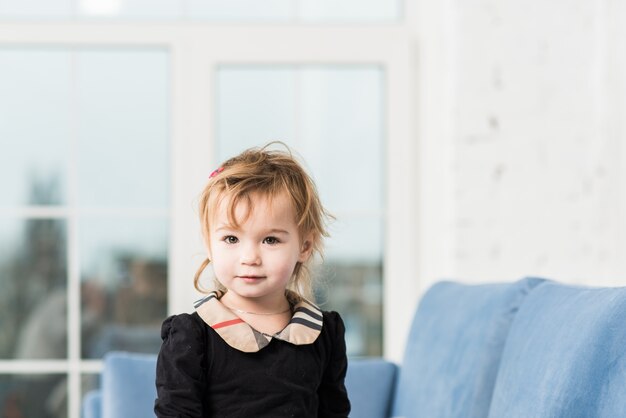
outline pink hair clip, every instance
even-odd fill
[[[219,168],[215,170],[210,174],[209,178],[213,178],[214,177],[220,173],[224,170],[224,167],[219,167]]]

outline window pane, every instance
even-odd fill
[[[0,205],[57,205],[65,202],[67,185],[66,172],[70,126],[70,61],[68,52],[50,50],[20,49],[0,49],[0,148],[2,152],[2,164],[0,168]]]
[[[401,19],[402,0],[217,0],[75,0],[21,0],[0,2],[0,18],[11,19],[66,19],[75,17],[89,19],[93,18],[147,20],[177,20],[181,19],[234,22],[392,22]]]
[[[82,206],[146,206],[166,208],[168,204],[169,188],[169,76],[167,51],[155,50],[103,50],[79,52],[77,60],[78,116],[79,127],[78,138],[78,203]]]
[[[188,0],[189,18],[198,18],[214,20],[233,21],[284,21],[292,18],[293,8],[292,4],[294,0],[265,0],[261,2],[257,0]]]
[[[380,211],[383,207],[383,163],[384,159],[383,132],[383,71],[376,66],[364,67],[352,67],[310,68],[301,70],[301,92],[298,97],[297,106],[301,126],[299,132],[301,146],[317,182],[324,204],[333,211]]]
[[[97,390],[101,388],[100,379],[101,381],[101,375],[97,373],[83,373],[81,376],[81,394],[80,398],[82,401],[87,393],[93,390]]]
[[[341,294],[344,290],[357,289],[349,299],[323,296],[323,288],[318,292],[328,303],[324,308],[337,310],[346,316],[349,353],[357,355],[379,355],[382,351],[382,298],[383,210],[384,204],[383,75],[382,69],[375,66],[251,66],[230,65],[220,67],[217,74],[218,92],[217,102],[218,158],[222,161],[248,147],[262,145],[272,140],[283,140],[302,156],[317,184],[323,203],[337,218],[332,239],[328,241],[326,264],[319,272],[332,271],[332,286]]]
[[[121,18],[160,19],[174,19],[182,17],[183,1],[163,0],[77,0],[78,16],[91,18],[98,17],[111,18]]]
[[[72,0],[15,0],[11,1],[4,1],[0,2],[0,18],[67,18],[71,16],[72,8]]]
[[[342,216],[338,214],[337,220],[330,227],[331,238],[327,241],[324,266],[318,267],[321,281],[318,285],[316,294],[324,309],[336,309],[342,314],[346,327],[346,344],[349,355],[377,356],[382,354],[382,281],[383,237],[383,218],[379,216]]]
[[[0,375],[0,409],[2,417],[39,418],[67,418],[67,379],[65,375],[26,375]]]
[[[80,224],[81,304],[83,322],[82,349],[84,358],[99,358],[107,352],[113,350],[125,350],[139,352],[157,352],[160,346],[160,326],[167,313],[167,274],[168,222],[164,219],[135,219],[82,217]]]
[[[317,183],[324,204],[333,211],[380,211],[383,206],[383,186],[382,165],[384,160],[383,133],[383,85],[382,70],[374,66],[334,67],[254,67],[225,66],[218,71],[218,152],[220,161],[248,147],[261,145],[273,140],[281,140],[294,146],[304,157]]]
[[[340,260],[355,263],[366,263],[375,259],[379,264],[382,260],[384,239],[383,234],[384,219],[380,216],[369,216],[351,215],[347,213],[335,213],[337,219],[330,224],[329,229],[332,238],[326,241],[325,257],[327,261],[334,260]]]
[[[0,323],[0,358],[9,359],[64,359],[67,355],[67,309],[66,224],[64,220],[52,219],[15,219],[1,218],[0,223],[0,248],[4,248],[0,255]]]
[[[299,15],[303,21],[390,21],[399,20],[401,13],[401,0],[299,0],[300,10]]]
[[[224,67],[217,72],[217,100],[218,116],[217,123],[219,143],[218,148],[220,161],[250,146],[258,145],[258,141],[269,141],[279,139],[296,138],[296,111],[295,107],[297,71],[290,67],[277,68],[257,67]]]
[[[379,260],[368,261],[357,263],[350,263],[340,260],[327,260],[322,270],[325,274],[322,284],[316,290],[316,296],[323,310],[338,310],[343,318],[346,329],[345,336],[348,356],[380,356],[382,352],[382,305],[381,301],[382,287],[381,281],[382,275],[382,266]]]

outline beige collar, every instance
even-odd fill
[[[273,338],[285,341],[295,345],[304,345],[313,343],[318,337],[323,326],[322,312],[317,306],[303,299],[293,305],[293,316],[285,328],[276,334],[270,335],[259,332],[253,328],[220,302],[223,292],[219,291],[214,291],[194,304],[196,311],[206,324],[213,328],[228,345],[243,352],[256,352],[268,345]],[[291,301],[298,299],[293,292],[287,290],[287,298]]]

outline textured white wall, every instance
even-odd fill
[[[446,17],[448,61],[453,64],[449,80],[450,102],[449,156],[451,175],[449,195],[453,206],[445,235],[453,237],[447,251],[445,273],[466,281],[492,281],[511,280],[526,275],[542,275],[566,282],[605,285],[626,285],[626,167],[626,147],[623,143],[626,131],[626,6],[619,0],[573,1],[569,0],[465,0],[450,2]]]

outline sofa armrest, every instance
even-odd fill
[[[389,414],[396,379],[397,367],[394,363],[381,359],[350,359],[345,382],[351,404],[351,416],[361,418],[387,418]]]
[[[82,418],[101,418],[101,406],[102,396],[100,390],[93,390],[84,395],[82,409]]]

